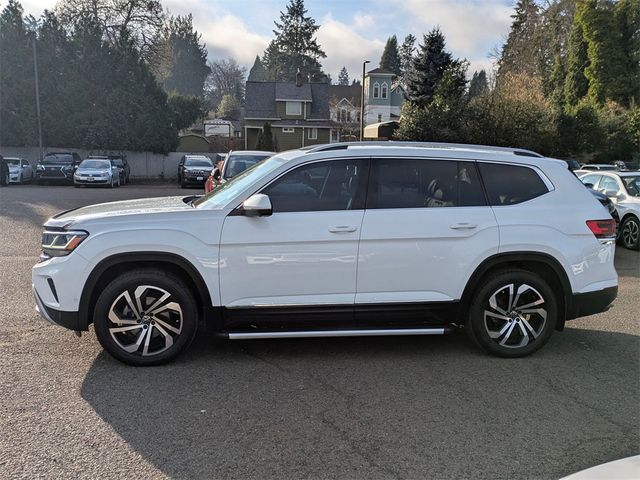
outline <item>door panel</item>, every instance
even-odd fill
[[[232,214],[225,219],[221,241],[221,290],[222,304],[228,307],[342,305],[354,305],[356,278],[356,262],[360,229],[364,214],[364,190],[368,172],[368,160],[345,160],[318,162],[300,167],[286,173],[262,191],[270,197],[273,208],[272,216],[252,217]]]
[[[447,160],[407,159],[378,159],[372,161],[372,171],[366,211],[363,221],[359,251],[356,304],[454,301],[460,299],[467,279],[483,258],[498,252],[499,237],[497,223],[491,208],[487,206],[474,163]]]

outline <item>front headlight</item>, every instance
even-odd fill
[[[68,255],[80,245],[84,239],[88,236],[88,232],[79,230],[77,231],[44,231],[42,235],[42,247],[43,255],[41,255],[41,259],[45,260],[51,257],[59,257]]]

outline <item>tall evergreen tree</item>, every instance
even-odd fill
[[[347,70],[345,66],[343,66],[339,73],[338,78],[338,85],[347,86],[349,85],[349,76]]]
[[[506,42],[502,49],[498,64],[498,78],[507,72],[516,73],[523,72],[534,75],[538,70],[540,60],[539,55],[538,29],[540,18],[538,6],[534,0],[518,0],[516,5],[510,32]]]
[[[473,75],[469,85],[469,89],[468,93],[469,99],[479,96],[487,92],[489,88],[486,71],[483,69],[478,72],[476,70]]]
[[[33,59],[30,41],[23,22],[23,10],[20,4],[15,0],[10,0],[0,14],[0,145],[37,145],[37,128],[35,110],[35,101]]]
[[[267,81],[267,77],[266,70],[261,60],[259,55],[257,54],[253,65],[249,72],[248,81],[258,81],[262,82]]]
[[[575,20],[569,39],[569,43],[567,55],[567,71],[564,84],[564,98],[567,105],[575,105],[587,94],[588,88],[588,81],[584,72],[589,63],[589,59],[587,53],[587,44],[584,38],[582,24]]]
[[[316,40],[316,32],[320,27],[312,17],[306,15],[307,11],[304,4],[304,0],[290,0],[286,7],[286,11],[280,13],[280,21],[275,21],[275,38],[268,47],[263,56],[263,60],[269,76],[278,81],[294,81],[299,70],[305,79],[309,78],[313,81],[326,81],[328,76],[323,72],[319,59],[327,57]]]
[[[399,49],[401,76],[403,81],[406,81],[408,74],[411,69],[414,51],[415,51],[415,46],[416,38],[413,34],[408,34],[405,38],[402,44]]]
[[[185,95],[202,96],[206,77],[210,72],[207,62],[207,51],[205,46],[201,41],[201,36],[193,27],[192,15],[172,17],[169,21],[166,33],[166,37],[172,53],[172,64],[170,73],[164,81],[164,86],[167,91],[173,91]]]
[[[432,99],[437,85],[446,70],[454,61],[451,54],[445,50],[445,38],[442,32],[438,28],[434,28],[429,34],[424,35],[423,44],[419,46],[418,52],[413,60],[412,68],[407,81],[407,92],[411,101],[419,105],[427,105]]]
[[[397,76],[401,76],[401,61],[399,53],[398,44],[396,35],[389,37],[384,48],[380,62],[379,67],[384,70],[392,72]]]
[[[550,77],[546,83],[548,84],[549,94],[548,96],[552,104],[558,111],[562,111],[566,103],[565,92],[565,88],[566,68],[560,54],[557,54],[555,59]]]
[[[619,33],[620,75],[614,79],[613,94],[614,98],[624,105],[640,104],[640,0],[620,0],[615,6],[615,31]]]

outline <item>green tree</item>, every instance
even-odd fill
[[[401,67],[401,61],[399,53],[397,37],[394,35],[389,37],[384,48],[379,66],[381,69],[393,72],[396,76],[400,76],[402,72]]]
[[[564,86],[564,98],[566,103],[571,106],[577,104],[587,94],[589,85],[584,72],[589,63],[587,51],[587,44],[584,38],[582,24],[575,20],[569,39],[567,59],[567,71]]]
[[[257,139],[256,148],[257,150],[270,151],[276,151],[276,147],[274,138],[272,132],[270,123],[265,123],[261,132],[259,132]]]
[[[345,66],[343,66],[339,73],[338,78],[338,85],[347,86],[349,85],[349,76],[347,70]]]
[[[170,72],[162,84],[167,91],[174,91],[181,94],[202,97],[205,81],[210,71],[207,65],[207,51],[205,46],[201,41],[201,36],[193,27],[192,14],[185,16],[179,16],[169,19],[165,34],[167,42],[172,52],[172,59]]]
[[[204,111],[202,99],[192,95],[183,95],[173,92],[168,95],[168,105],[174,116],[174,121],[173,123],[177,130],[182,130],[191,126],[192,125],[204,116]]]
[[[539,63],[539,44],[538,31],[540,19],[539,8],[534,0],[518,0],[514,13],[511,17],[513,21],[509,35],[502,49],[498,63],[498,79],[507,72],[516,73],[526,72],[532,75],[538,71]]]
[[[468,94],[470,99],[484,94],[488,91],[489,87],[486,72],[483,68],[480,72],[475,71],[470,82]]]
[[[418,53],[413,59],[412,68],[407,81],[407,92],[411,101],[420,105],[425,106],[432,100],[437,85],[446,70],[454,61],[451,54],[445,50],[445,37],[439,29],[435,28],[428,34],[424,36],[423,44],[419,46]]]
[[[33,64],[33,59],[30,41],[23,22],[23,10],[20,4],[14,0],[10,0],[0,14],[0,145],[37,145],[37,128],[35,110],[35,98]]]
[[[615,32],[619,32],[620,75],[613,79],[612,94],[613,98],[624,105],[629,106],[635,103],[640,103],[640,0],[621,0],[616,3],[614,12],[615,20]]]
[[[222,99],[225,95],[229,95],[241,102],[244,100],[245,86],[246,68],[239,65],[236,60],[231,58],[210,62],[209,67],[211,72],[207,78],[205,86],[205,96],[211,109],[217,109]]]
[[[230,94],[225,94],[222,98],[218,106],[217,113],[218,118],[225,118],[240,119],[240,111],[241,105],[237,98]]]
[[[405,38],[402,44],[399,49],[400,65],[402,81],[406,81],[408,74],[411,69],[414,51],[415,51],[415,46],[416,38],[413,34],[408,34]]]
[[[266,70],[261,60],[259,55],[257,54],[253,65],[249,72],[248,81],[257,81],[262,82],[267,81],[267,75]]]
[[[266,67],[270,80],[283,81],[294,81],[298,70],[302,73],[304,79],[309,78],[313,81],[326,81],[328,76],[323,72],[319,59],[327,57],[315,38],[317,31],[320,27],[312,17],[306,15],[307,11],[304,4],[304,0],[290,0],[286,7],[286,12],[280,12],[280,21],[275,21],[275,38],[268,47],[263,56],[263,62]]]

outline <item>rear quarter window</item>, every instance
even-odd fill
[[[528,167],[503,164],[485,163],[480,162],[478,163],[489,201],[491,206],[512,205],[522,203],[548,193],[549,190],[541,178],[533,169]]]

